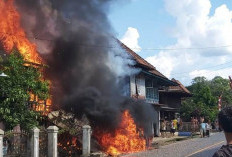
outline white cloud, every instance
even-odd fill
[[[173,65],[175,64],[173,58],[171,58],[171,56],[166,54],[165,52],[161,52],[156,56],[148,57],[146,60],[151,63],[155,63],[155,65],[159,67],[159,70],[164,74],[166,75],[164,76],[170,77],[170,74],[173,69],[174,66]],[[161,65],[163,66],[158,66],[160,65]]]
[[[176,18],[176,26],[174,27],[172,36],[176,38],[177,42],[173,45],[166,47],[167,48],[177,49],[180,48],[191,48],[214,47],[225,45],[232,45],[232,11],[229,10],[226,5],[222,5],[215,9],[214,14],[210,16],[211,3],[210,0],[165,0],[165,5],[166,9],[172,16]],[[232,60],[232,47],[223,47],[219,48],[197,49],[183,49],[171,51],[160,51],[157,55],[146,58],[150,63],[157,67],[158,71],[159,70],[167,76],[174,77],[180,80],[185,80],[183,83],[188,84],[194,76],[205,75],[209,79],[217,75],[220,75],[226,77],[231,74],[229,70],[220,70],[215,72],[208,70],[204,70],[203,67],[207,67],[214,66],[218,64],[222,64]],[[225,72],[222,75],[221,71]],[[184,72],[186,74],[180,74]],[[208,71],[210,75],[207,74]]]
[[[133,51],[137,52],[141,51],[141,48],[138,43],[138,40],[140,36],[139,37],[139,33],[137,29],[132,27],[128,27],[127,31],[126,32],[122,38],[121,41],[123,43],[133,50]]]
[[[224,78],[228,78],[229,74],[231,74],[232,68],[230,67],[228,67],[228,68],[216,70],[195,70],[189,73],[191,79],[192,77],[192,79],[198,76],[203,76],[203,75],[208,79],[212,79],[216,76],[220,76]]]

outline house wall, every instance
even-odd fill
[[[154,117],[155,117],[153,124],[154,134],[156,136],[160,136],[160,110],[157,108],[155,108],[155,113]]]
[[[131,76],[130,79],[130,91],[131,97],[135,97],[136,95],[136,86],[137,84],[137,88],[138,94],[140,99],[145,99],[146,94],[145,91],[145,79],[144,75],[140,75],[142,74],[135,76]]]
[[[146,102],[152,104],[158,104],[159,102],[159,97],[158,86],[157,79],[156,78],[152,78],[149,77],[145,78],[145,86]],[[150,92],[153,91],[152,93]]]
[[[146,102],[151,104],[155,104],[159,102],[159,96],[157,91],[157,95],[156,99],[147,99],[146,98],[146,88],[145,84],[146,76],[145,76],[142,74],[135,76],[130,76],[130,93],[131,97],[136,97],[136,85],[137,83],[137,88],[139,96],[139,99],[145,99]],[[159,136],[160,134],[160,110],[159,108],[155,108],[154,118],[155,116],[155,118],[152,125],[152,131],[154,134],[155,135]],[[155,85],[157,89],[158,91],[158,86],[156,83]]]
[[[167,107],[176,108],[180,108],[181,104],[181,96],[176,94],[169,93],[169,94],[164,93],[160,93],[160,95],[159,100],[161,104],[164,104],[169,106]]]
[[[155,97],[154,99],[146,98],[146,76],[145,76],[142,74],[134,76],[132,76],[130,78],[130,96],[132,97],[136,97],[136,87],[137,85],[137,90],[139,97],[139,99],[146,99],[145,101],[148,103],[153,104],[157,104],[159,103],[159,99],[158,86],[156,82],[154,81],[153,81],[154,83],[154,90],[156,91],[155,93]],[[152,79],[154,80],[156,79]]]

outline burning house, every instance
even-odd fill
[[[122,46],[126,51],[129,55],[131,55],[133,59],[136,63],[135,66],[140,69],[140,72],[134,75],[131,75],[128,79],[128,88],[129,90],[128,95],[135,99],[144,100],[146,103],[151,105],[154,109],[154,118],[151,124],[152,128],[151,126],[152,131],[155,136],[159,136],[160,132],[160,112],[162,109],[163,104],[161,103],[163,99],[160,100],[160,91],[171,87],[175,88],[178,84],[175,80],[170,80],[161,73],[153,66],[133,51],[125,45],[123,43]]]
[[[146,139],[153,136],[155,130],[157,135],[159,131],[159,108],[160,110],[158,89],[177,84],[169,80],[151,65],[124,45],[120,44],[113,38],[114,32],[107,18],[107,13],[111,4],[115,0],[98,0],[94,1],[78,0],[71,0],[67,1],[59,0],[0,0],[0,39],[1,47],[5,52],[10,53],[13,48],[17,48],[26,61],[38,64],[45,64],[49,67],[41,72],[46,79],[50,80],[52,100],[49,100],[49,110],[57,110],[61,109],[67,112],[73,114],[75,118],[80,119],[84,116],[87,117],[89,122],[93,129],[93,135],[97,140],[101,146],[102,150],[112,155],[140,151],[146,149]],[[32,99],[36,101],[36,96]]]

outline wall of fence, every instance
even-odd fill
[[[178,126],[177,131],[182,132],[199,132],[200,130],[200,125],[198,124],[194,124],[190,122],[182,122],[182,124]],[[166,122],[166,131],[170,131],[171,129],[171,122]]]
[[[23,157],[55,157],[62,156],[66,154],[65,156],[70,156],[72,150],[76,150],[74,147],[77,147],[78,151],[79,149],[76,144],[77,143],[73,141],[73,139],[78,140],[74,138],[71,138],[72,141],[68,141],[66,146],[65,147],[58,143],[58,127],[54,126],[49,126],[47,129],[41,130],[37,128],[33,128],[30,133],[28,133],[19,129],[14,130],[6,132],[0,129],[0,151],[0,157],[14,157],[18,156]],[[90,146],[91,130],[90,126],[83,126],[82,141],[82,155],[83,157],[91,155],[90,154]],[[77,153],[78,152],[74,152],[72,153]],[[68,143],[71,142],[71,144]],[[70,148],[67,147],[70,146]],[[58,149],[61,148],[60,150]]]
[[[200,125],[198,124],[194,124],[190,122],[183,122],[181,126],[179,127],[179,131],[188,132],[199,132],[200,130]]]

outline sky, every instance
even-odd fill
[[[173,78],[177,79],[185,85],[190,85],[193,78],[199,76],[204,76],[208,79],[211,79],[216,76],[221,76],[225,78],[232,74],[232,0],[131,0],[123,3],[112,5],[108,17],[115,31],[116,37],[133,50],[153,65],[162,73],[170,79]]]

